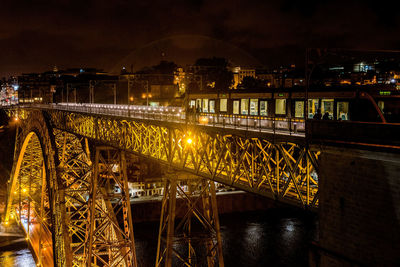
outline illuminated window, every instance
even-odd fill
[[[208,99],[203,99],[203,104],[202,111],[204,112],[208,112]]]
[[[241,99],[241,114],[244,115],[248,115],[249,103],[249,99]]]
[[[268,105],[267,106],[268,102],[266,101],[260,101],[260,115],[263,116],[267,116],[268,114],[268,109],[267,111]]]
[[[223,112],[227,112],[227,100],[226,98],[222,98],[221,100],[220,98],[220,111]]]
[[[286,113],[286,99],[276,99],[275,112],[276,115],[285,115]]]
[[[295,101],[295,117],[298,118],[303,118],[304,116],[304,101]]]
[[[321,112],[323,116],[327,111],[331,120],[333,118],[334,110],[334,99],[322,99],[321,104]]]
[[[349,109],[349,102],[337,102],[337,119],[340,120],[349,120],[349,113],[348,115]]]
[[[317,99],[309,99],[308,102],[308,118],[313,118],[315,113],[316,113],[319,107],[319,100]]]
[[[201,110],[202,104],[201,106],[202,100],[200,99],[196,99],[196,109],[201,111]]]
[[[239,114],[239,100],[235,100],[234,102],[233,100],[233,114]]]
[[[215,113],[215,100],[210,100],[209,103],[209,112],[211,113]]]
[[[385,105],[384,101],[378,101],[377,105],[378,103],[378,106],[383,113],[384,111],[384,103]]]
[[[190,100],[189,105],[190,108],[195,107],[195,100]]]
[[[250,99],[250,115],[258,115],[258,99]]]

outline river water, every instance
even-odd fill
[[[286,209],[279,208],[266,211],[226,214],[220,216],[225,266],[303,266],[308,266],[308,245],[316,236],[316,216],[293,209]],[[157,241],[158,227],[158,222],[134,224],[134,228],[138,261],[139,266],[145,267],[150,266],[154,266],[155,260]],[[28,267],[35,266],[32,256],[26,246],[20,244],[20,247],[14,249],[3,251],[0,250],[0,266],[8,267],[15,266]]]

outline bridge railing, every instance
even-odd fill
[[[83,104],[71,103],[60,103],[58,104],[30,104],[21,106],[46,108],[77,112],[134,118],[149,120],[165,121],[170,122],[195,124],[200,125],[214,127],[236,129],[241,130],[282,134],[287,135],[305,136],[305,123],[303,119],[295,118],[271,117],[247,115],[235,115],[225,114],[185,112],[183,108],[171,106],[165,107],[166,106],[157,107],[133,105],[96,104],[82,103]]]

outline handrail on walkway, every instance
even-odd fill
[[[274,117],[270,117],[247,115],[238,115],[197,112],[186,112],[182,107],[166,106],[157,106],[157,107],[137,105],[92,104],[88,103],[59,103],[57,104],[24,104],[14,106],[22,108],[26,107],[30,108],[34,107],[39,108],[78,112],[94,114],[116,116],[141,119],[162,121],[180,123],[184,123],[221,128],[235,129],[256,132],[261,132],[286,135],[292,135],[301,137],[305,137],[305,124],[304,119],[294,118]]]

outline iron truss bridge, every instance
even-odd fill
[[[174,258],[187,266],[194,266],[200,263],[195,257],[193,240],[203,240],[207,250],[206,263],[210,266],[223,266],[222,249],[215,195],[214,181],[283,202],[312,209],[318,206],[318,159],[320,152],[308,149],[305,140],[303,122],[270,118],[252,117],[213,116],[201,114],[186,114],[177,107],[159,108],[89,104],[50,105],[20,106],[6,109],[18,125],[16,138],[13,169],[8,186],[8,195],[5,219],[6,224],[14,218],[23,225],[39,266],[137,266],[130,203],[126,165],[126,152],[154,160],[166,166],[165,185],[156,262],[156,266],[171,266]],[[178,226],[174,223],[177,196],[185,200],[188,211]],[[190,192],[184,192],[177,182],[176,170],[199,178],[188,182]],[[204,229],[200,239],[191,238],[191,223],[195,218]],[[175,242],[184,242],[187,249],[183,254],[175,249]],[[122,191],[115,193],[111,188],[117,184]]]

